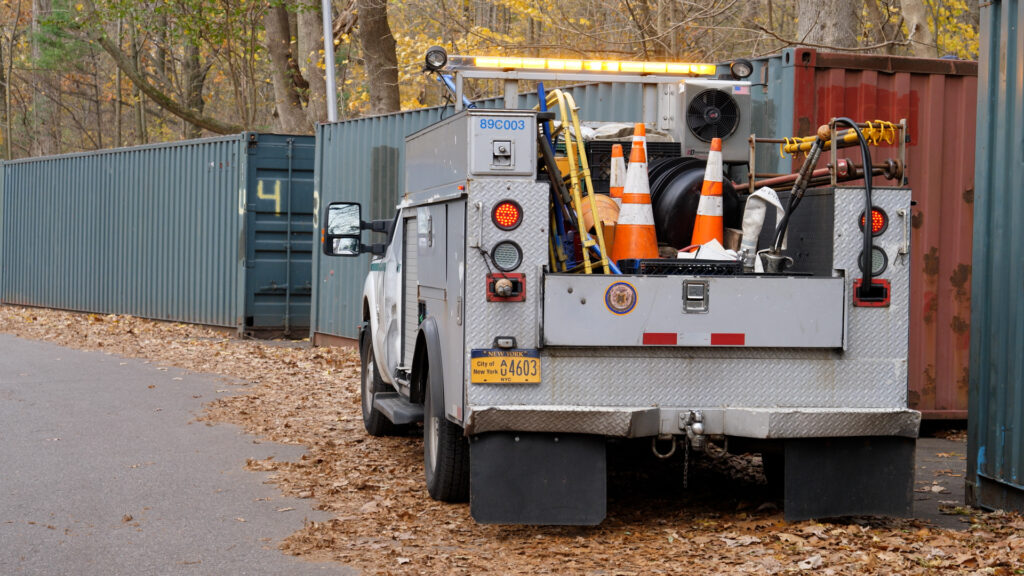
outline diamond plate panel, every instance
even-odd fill
[[[473,397],[473,389],[469,382],[469,359],[471,349],[492,348],[495,336],[515,336],[519,348],[537,348],[540,320],[542,269],[548,258],[548,185],[530,180],[502,180],[482,179],[468,182],[469,193],[466,215],[465,323],[465,378],[468,403],[479,403]],[[488,273],[497,271],[488,255],[492,247],[502,240],[512,240],[519,245],[523,253],[523,262],[515,272],[525,273],[526,297],[524,302],[487,302],[485,278]],[[519,203],[523,212],[523,221],[515,230],[501,231],[491,220],[491,211],[496,204],[507,199],[512,199]]]
[[[538,385],[469,385],[470,404],[507,405],[625,406],[672,406],[699,408],[738,406],[751,407],[795,407],[906,408],[906,360],[841,360],[838,353],[830,352],[813,359],[796,354],[742,356],[744,349],[715,350],[717,357],[697,356],[695,349],[582,348],[561,351],[556,355],[546,348],[542,356],[542,383]],[[896,385],[902,373],[904,385]]]
[[[912,410],[801,409],[795,410],[762,408],[758,409],[730,409],[724,411],[724,429],[709,429],[709,433],[754,438],[810,438],[833,437],[884,436],[916,437],[920,421],[920,413]],[[661,409],[552,407],[542,406],[484,406],[476,409],[467,421],[467,434],[476,434],[493,431],[509,431],[594,434],[623,437],[653,436],[659,432],[658,423],[662,418]]]
[[[908,352],[910,275],[909,256],[899,256],[898,252],[904,241],[904,229],[910,223],[898,215],[901,209],[910,214],[911,189],[873,188],[872,205],[882,208],[889,217],[889,225],[885,232],[873,239],[873,245],[884,249],[889,264],[879,278],[889,280],[892,286],[890,307],[881,308],[857,308],[852,306],[853,281],[862,276],[857,260],[863,248],[863,236],[859,227],[859,219],[864,210],[864,189],[837,188],[835,206],[834,268],[846,271],[847,297],[847,353],[854,358],[906,358]]]
[[[920,413],[912,410],[845,409],[803,409],[790,411],[777,409],[737,409],[725,411],[725,434],[758,438],[801,438],[859,436],[893,436],[916,437],[920,421]]]
[[[467,422],[467,435],[501,430],[531,432],[573,433],[626,437],[653,435],[657,433],[658,409],[589,409],[558,407],[509,407],[481,407],[473,411]]]

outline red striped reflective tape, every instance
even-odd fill
[[[711,346],[745,346],[745,334],[741,333],[711,333]]]
[[[677,333],[643,333],[643,345],[662,345],[675,346],[677,343]]]
[[[745,346],[745,333],[706,333],[704,334],[684,334],[683,345],[698,346],[702,345],[721,346]],[[679,333],[654,333],[644,332],[642,341],[643,345],[662,346],[675,346],[680,344]]]

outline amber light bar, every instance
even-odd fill
[[[536,70],[578,72],[645,74],[670,75],[715,75],[717,65],[698,63],[656,62],[606,60],[593,60],[517,57],[493,56],[449,56],[448,68],[457,69]]]

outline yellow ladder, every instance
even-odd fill
[[[598,209],[594,194],[592,179],[584,147],[577,106],[571,94],[556,89],[549,92],[547,96],[547,105],[549,109],[557,103],[562,122],[559,127],[551,132],[552,139],[556,141],[560,132],[564,132],[566,152],[568,159],[570,178],[570,185],[578,232],[582,244],[583,272],[591,275],[595,266],[602,268],[605,274],[611,274],[604,237],[603,228],[598,215]],[[592,238],[584,227],[583,210],[583,186],[586,186],[586,197],[590,204],[590,209],[593,216],[596,239]],[[591,261],[589,250],[595,246],[600,250],[600,258],[595,262]],[[555,255],[552,249],[551,256]]]

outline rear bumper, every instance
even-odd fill
[[[683,434],[691,411],[699,411],[703,417],[705,434],[764,439],[882,436],[917,437],[921,418],[920,412],[907,409],[774,408],[724,408],[702,409],[650,407],[644,408],[540,406],[477,406],[468,411],[465,426],[467,434],[503,431],[564,433],[633,438],[670,434]]]

